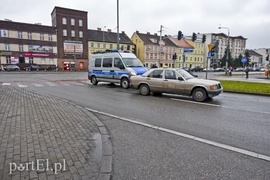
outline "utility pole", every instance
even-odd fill
[[[119,50],[119,0],[117,0],[117,50]]]
[[[162,35],[162,30],[163,26],[161,24],[160,28],[160,32],[159,30],[160,34],[159,47],[159,60],[158,67],[160,67],[161,61],[161,41],[162,37],[161,39]]]

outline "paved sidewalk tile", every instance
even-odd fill
[[[0,89],[0,180],[11,179],[98,179],[101,166],[102,153],[97,153],[97,147],[96,136],[101,136],[99,128],[89,115],[81,108],[71,103],[51,97],[30,92],[23,89],[16,89],[2,86]]]

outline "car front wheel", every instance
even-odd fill
[[[144,84],[140,85],[139,91],[141,95],[142,95],[146,96],[150,94],[150,89],[148,85],[147,84]]]
[[[206,100],[208,96],[205,90],[206,89],[201,88],[197,88],[193,91],[192,96],[195,101],[202,102]]]
[[[121,87],[125,89],[128,89],[129,87],[129,80],[127,78],[123,78],[121,81]]]
[[[91,81],[93,85],[97,85],[98,83],[98,82],[95,76],[92,76],[91,79]]]

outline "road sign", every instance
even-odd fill
[[[208,44],[208,50],[211,51],[214,45],[215,44]]]
[[[212,56],[212,52],[210,50],[208,53],[208,58],[211,58]]]
[[[192,52],[194,51],[191,49],[186,49],[185,47],[184,51],[185,53]]]
[[[244,56],[241,60],[242,63],[245,63],[247,60]]]

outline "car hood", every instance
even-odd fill
[[[194,78],[186,80],[189,82],[195,83],[208,85],[219,84],[220,82],[219,81],[211,80],[203,79]]]
[[[138,74],[136,75],[141,75],[145,73],[147,70],[145,67],[131,67],[132,71],[133,70]]]

